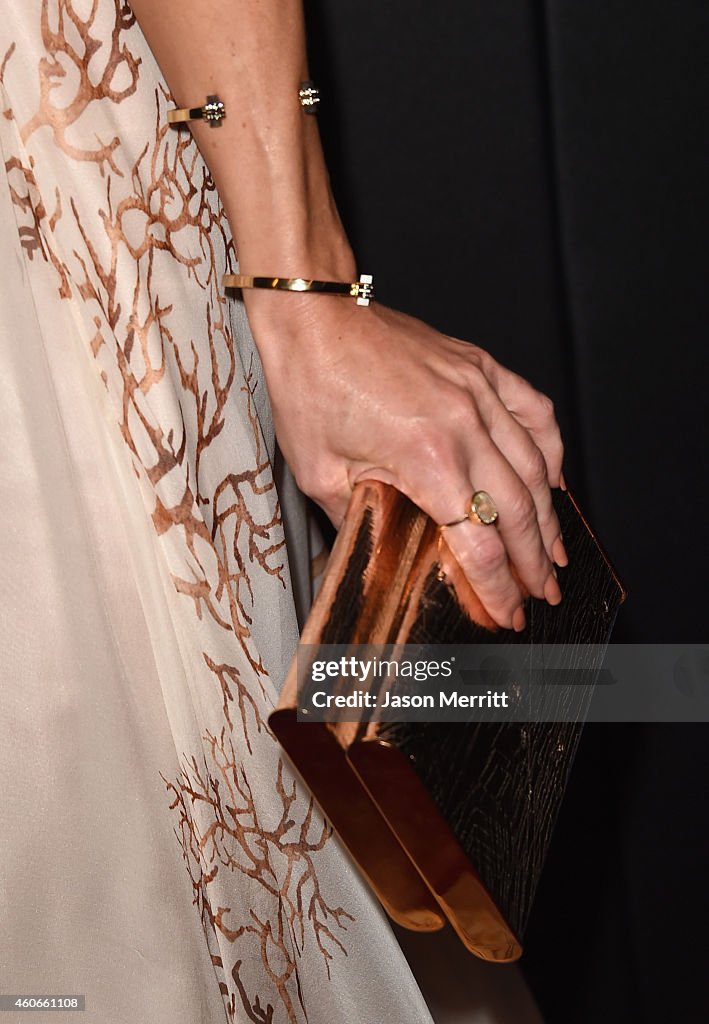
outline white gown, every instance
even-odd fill
[[[6,174],[0,181],[0,217],[3,300],[0,310],[0,431],[2,682],[0,700],[0,993],[17,995],[84,994],[86,1024],[212,1024],[216,1022],[430,1022],[429,1010],[387,921],[300,783],[296,783],[265,724],[297,638],[291,578],[273,469],[274,437],[260,367],[242,308],[222,295],[221,275],[235,260],[229,230],[210,177],[188,132],[167,127],[168,91],[130,11],[117,0],[24,0],[5,6],[0,31],[0,142]],[[476,966],[468,958],[470,1003],[449,1018],[466,1022],[527,1019],[521,1015],[499,1017],[475,995]],[[309,559],[301,507],[287,509],[292,536],[291,565],[303,578]],[[19,1011],[4,1019],[31,1022],[38,1015]]]

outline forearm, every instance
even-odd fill
[[[482,352],[377,303],[363,308],[338,297],[245,290],[248,312],[262,359],[280,446],[303,490],[318,501],[336,524],[342,520],[355,481],[371,476],[393,483],[439,523],[457,523],[446,538],[478,595],[500,626],[520,628],[524,621],[519,580],[530,593],[557,603],[561,596],[549,559],[561,542],[548,484],[557,486],[563,449],[549,402]],[[198,106],[210,94],[220,95],[228,113],[220,128],[194,121],[191,127],[219,190],[235,237],[243,274],[354,280],[354,261],[332,198],[315,119],[304,114],[298,99],[299,83],[308,77],[301,0],[134,0],[134,11],[179,106]],[[473,483],[490,488],[499,509],[499,529],[461,520]]]
[[[235,239],[242,272],[251,274],[348,279],[354,271],[353,258],[333,200],[318,133],[317,118],[305,115],[298,100],[299,85],[308,75],[301,0],[218,0],[209,4],[187,0],[135,0],[131,5],[179,107],[202,105],[208,94],[219,94],[228,114],[217,129],[202,121],[191,122],[191,128],[220,193]]]

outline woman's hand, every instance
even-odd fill
[[[463,517],[475,490],[484,489],[493,497],[500,514],[495,528],[466,520],[446,529],[446,541],[491,615],[502,627],[524,628],[523,595],[510,567],[512,563],[523,586],[532,594],[556,604],[562,598],[551,563],[567,564],[557,518],[552,508],[550,486],[559,486],[563,449],[551,402],[481,349],[441,334],[422,322],[374,303],[365,309],[345,299],[315,295],[250,293],[247,298],[249,314],[263,361],[280,446],[302,490],[320,504],[336,526],[342,521],[355,482],[372,477],[395,485],[441,525]]]
[[[562,449],[550,402],[479,349],[446,337],[419,322],[376,305],[365,308],[325,295],[249,294],[248,311],[265,368],[280,444],[302,488],[322,505],[336,524],[342,519],[354,482],[369,476],[392,482],[441,524],[462,518],[475,489],[488,490],[499,508],[498,529],[466,521],[446,529],[446,539],[490,613],[503,626],[523,627],[522,593],[510,566],[530,593],[556,603],[560,597],[550,558],[566,563],[548,488],[559,483]],[[189,123],[224,203],[244,273],[350,281],[355,262],[336,209],[319,139],[317,119],[304,114],[298,99],[298,83],[309,78],[302,5],[274,0],[214,0],[210,4],[181,0],[134,0],[130,4],[172,89],[177,107],[192,106],[204,96],[218,93],[228,114],[217,132],[202,120]]]

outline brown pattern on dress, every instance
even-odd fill
[[[298,825],[290,815],[298,798],[294,779],[285,777],[283,763],[279,761],[276,790],[283,806],[278,820],[270,829],[262,822],[244,766],[235,748],[231,734],[224,728],[218,736],[207,734],[210,751],[209,762],[185,761],[177,781],[165,781],[179,815],[178,833],[193,887],[194,897],[207,934],[217,932],[232,944],[246,934],[257,939],[266,971],[291,1021],[298,1021],[298,1012],[288,984],[297,973],[298,957],[303,953],[308,923],[330,974],[329,963],[337,950],[346,955],[345,946],[336,933],[354,919],[343,907],[331,907],[322,894],[315,865],[315,855],[323,849],[332,829],[316,814],[312,797],[305,816]],[[278,908],[276,920],[264,917],[251,907],[248,919],[233,920],[231,907],[215,906],[210,898],[210,885],[222,871],[234,872],[253,880],[272,897]],[[209,807],[208,828],[202,834],[189,808],[198,802]],[[270,1020],[274,1008],[270,1004],[262,1011],[267,1015],[250,1019]],[[226,1006],[231,1016],[236,1012],[235,992]],[[285,875],[275,867],[278,860],[286,861]],[[299,1009],[305,1013],[297,984]],[[260,728],[266,724],[256,717]]]
[[[344,937],[351,915],[327,896],[317,869],[332,832],[284,764],[266,722],[274,694],[251,630],[255,609],[286,584],[285,541],[272,471],[256,410],[258,380],[251,365],[242,365],[219,280],[236,255],[214,184],[188,131],[169,128],[165,115],[170,99],[128,7],[119,0],[92,0],[82,18],[75,0],[41,0],[34,101],[19,88],[10,105],[6,84],[17,56],[11,44],[0,66],[5,118],[16,123],[15,146],[5,162],[21,240],[30,268],[38,255],[54,272],[58,299],[78,304],[86,343],[133,465],[179,604],[180,624],[200,643],[185,704],[194,700],[202,748],[182,755],[177,777],[163,776],[182,854],[229,1019],[307,1021],[298,968],[302,956],[318,957],[327,979],[336,956],[346,956]],[[118,135],[116,107],[130,106]],[[78,185],[89,180],[98,203]],[[73,93],[65,95],[72,70]]]
[[[140,60],[131,53],[125,41],[125,33],[136,21],[128,4],[115,1],[115,15],[110,26],[110,38],[105,37],[106,17],[101,0],[93,0],[87,16],[82,18],[72,0],[42,0],[41,17],[41,33],[45,56],[39,61],[40,89],[40,103],[34,115],[22,128],[21,137],[24,144],[41,125],[50,125],[55,143],[70,159],[94,161],[104,174],[106,164],[116,175],[121,173],[113,159],[113,152],[121,145],[118,137],[93,149],[85,149],[70,142],[67,137],[67,129],[78,121],[91,103],[105,99],[117,104],[136,92]],[[78,75],[78,85],[72,90],[71,103],[55,102],[70,68]],[[113,81],[122,72],[127,72],[128,82],[123,88],[114,88]],[[100,59],[101,73],[96,82],[96,66]]]

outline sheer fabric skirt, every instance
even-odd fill
[[[2,568],[2,659],[0,767],[0,957],[3,993],[86,995],[86,1023],[254,1021],[258,1022],[431,1021],[425,1002],[387,922],[299,781],[295,780],[265,724],[297,637],[293,579],[306,591],[309,552],[302,505],[291,480],[276,486],[274,436],[259,361],[241,306],[225,300],[219,281],[237,258],[213,183],[189,133],[166,126],[170,96],[130,11],[116,0],[29,0],[8,6],[0,30],[0,136],[4,173],[0,180],[0,249],[4,295],[0,311],[0,564]],[[288,517],[291,562],[284,543],[283,515]]]

